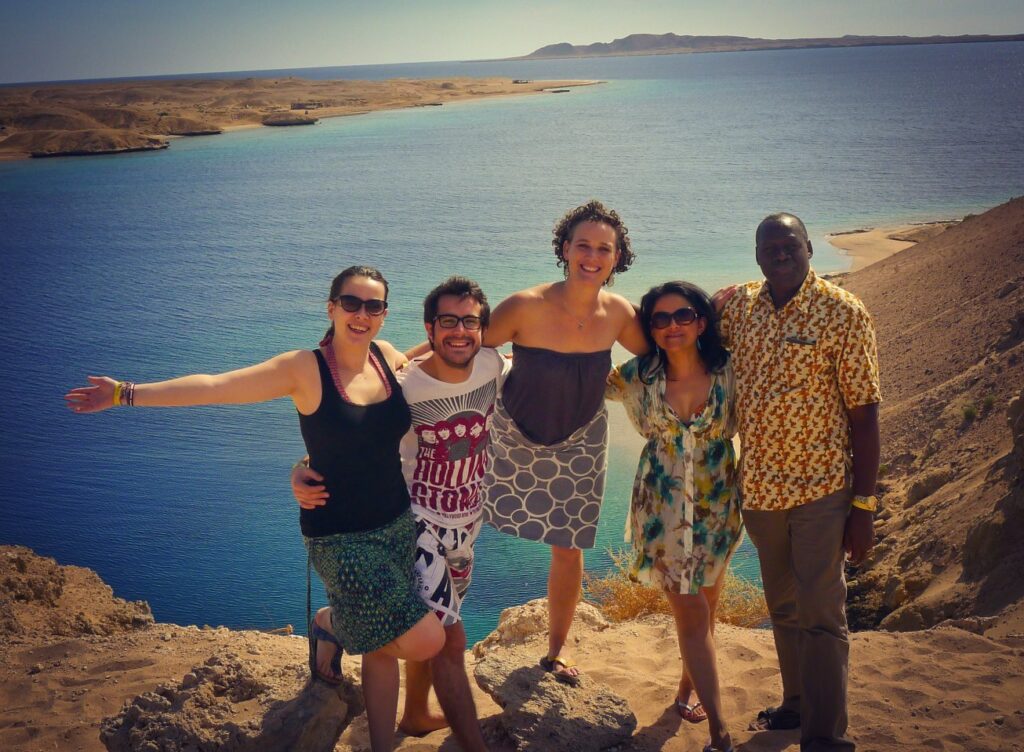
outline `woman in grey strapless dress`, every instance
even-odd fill
[[[605,289],[615,273],[626,272],[633,260],[628,231],[617,214],[594,200],[567,213],[554,228],[553,248],[566,280],[540,285],[514,293],[494,309],[483,344],[496,347],[512,341],[514,350],[513,366],[500,394],[491,435],[492,459],[483,518],[502,532],[551,545],[552,561],[548,584],[549,622],[549,651],[541,663],[564,681],[575,682],[578,672],[563,651],[582,584],[583,548],[593,547],[604,487],[607,445],[607,419],[603,401],[604,384],[611,365],[610,347],[617,341],[636,355],[648,350],[632,304]]]

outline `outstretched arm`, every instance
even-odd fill
[[[295,351],[282,354],[256,365],[216,375],[191,375],[160,382],[135,385],[133,405],[143,407],[172,407],[217,404],[235,404],[261,402],[285,396],[297,397],[301,387],[301,362],[313,354],[303,351]],[[113,407],[115,390],[118,382],[106,376],[88,376],[91,386],[72,389],[65,396],[67,406],[76,413],[94,413]]]

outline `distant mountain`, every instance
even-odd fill
[[[697,36],[668,34],[633,34],[608,43],[600,42],[587,45],[573,45],[567,42],[548,45],[518,59],[586,57],[659,54],[811,48],[900,45],[1024,41],[1024,34],[1006,35],[972,35],[915,37],[905,36],[870,36],[848,35],[836,38],[769,39],[734,36]]]

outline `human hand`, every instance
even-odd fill
[[[299,464],[293,470],[291,474],[291,483],[293,494],[301,509],[314,509],[325,505],[329,496],[324,485],[316,485],[323,482],[323,477],[313,469]]]
[[[114,406],[113,399],[116,386],[118,382],[106,376],[87,376],[87,380],[92,383],[92,386],[74,388],[64,395],[66,406],[75,413],[94,413],[109,409]]]
[[[729,285],[718,290],[712,297],[711,301],[716,313],[720,314],[728,302],[736,293],[739,289],[739,285]]]
[[[862,563],[873,546],[874,542],[873,521],[873,513],[863,509],[852,507],[844,528],[843,545],[851,564],[858,565]]]

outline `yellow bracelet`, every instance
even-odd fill
[[[113,397],[113,407],[120,406],[120,402],[123,386],[123,382],[119,381],[115,385]]]

